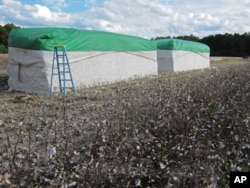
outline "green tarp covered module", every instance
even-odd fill
[[[197,69],[202,69],[210,67],[210,48],[206,45],[201,43],[176,39],[164,39],[157,41],[157,56],[158,68],[158,72],[172,72],[185,71]]]
[[[90,31],[68,28],[27,28],[14,30],[10,33],[9,42],[9,87],[12,89],[40,93],[49,93],[49,88],[54,46],[63,45],[67,47],[67,53],[71,66],[71,70],[76,87],[86,87],[128,79],[128,78],[139,77],[152,74],[157,74],[156,47],[157,43],[138,37],[130,36],[106,32],[96,31]],[[57,81],[53,86],[55,86],[54,91],[58,89]]]
[[[165,50],[184,51],[188,51],[196,53],[210,53],[210,49],[207,45],[200,43],[189,41],[182,40],[178,39],[162,39],[157,41],[157,49],[160,50]]]
[[[76,87],[87,87],[95,85],[129,79],[135,77],[141,77],[162,72],[171,71],[176,71],[196,69],[195,65],[201,63],[195,62],[181,62],[176,60],[183,56],[189,61],[193,60],[203,62],[202,66],[198,66],[198,68],[205,68],[209,67],[209,48],[203,44],[174,39],[167,39],[158,41],[145,39],[138,37],[99,31],[92,31],[68,28],[27,28],[14,30],[10,33],[9,42],[9,64],[8,68],[9,76],[9,85],[10,89],[39,93],[48,93],[50,80],[54,46],[61,45],[66,46],[72,72]],[[54,90],[58,89],[56,84]],[[175,67],[174,63],[178,64]]]
[[[53,51],[54,47],[58,45],[63,45],[67,46],[67,51],[121,51],[119,52],[128,51],[150,51],[158,49],[161,50],[174,50],[181,51],[202,52],[209,53],[210,49],[207,45],[195,42],[187,41],[176,39],[149,40],[138,37],[119,34],[107,32],[99,31],[82,30],[67,28],[29,28],[25,29],[17,29],[12,31],[9,40],[9,46],[19,48],[34,50],[38,50]]]
[[[10,47],[23,48],[23,49],[36,50],[53,51],[55,46],[59,45],[63,45],[67,47],[67,51],[112,51],[116,52],[133,51],[152,51],[156,49],[156,43],[149,40],[133,36],[129,36],[125,35],[101,31],[97,31],[81,30],[69,28],[28,28],[26,29],[17,29],[12,31],[10,35],[9,44]]]

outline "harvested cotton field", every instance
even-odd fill
[[[47,96],[2,91],[0,97],[0,151],[1,155],[0,172],[0,184],[14,187],[159,187],[229,187],[229,171],[250,171],[249,155],[250,151],[249,139],[250,131],[249,123],[250,119],[250,64],[246,62],[239,63],[204,70],[176,73],[165,73],[156,76],[81,90],[74,96],[69,94],[65,100],[62,96],[54,96],[49,100]]]

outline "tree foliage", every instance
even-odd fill
[[[250,43],[250,33],[245,33],[241,35],[239,34],[229,34],[227,33],[223,35],[222,34],[218,34],[211,36],[211,35],[200,40],[200,42],[202,42],[210,46],[211,50],[211,54],[215,56],[246,56],[250,54],[250,50],[248,47]]]
[[[246,32],[248,33],[240,34],[242,35],[235,33],[236,34],[231,34],[227,33],[223,34],[210,35],[206,37],[200,39],[200,38],[193,35],[188,35],[190,36],[184,35],[185,36],[172,37],[174,38],[192,41],[199,42],[206,44],[210,47],[211,53],[210,51],[211,56],[242,56],[240,57],[249,56],[250,54],[250,47],[249,49],[250,43],[250,32]],[[169,36],[165,36],[167,37],[157,37],[155,38],[156,40],[168,38],[172,38]]]
[[[8,51],[8,40],[9,34],[12,29],[21,28],[17,26],[11,23],[12,24],[7,24],[3,26],[0,25],[0,53],[7,53]]]

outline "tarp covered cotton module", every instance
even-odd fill
[[[10,33],[9,42],[9,63],[8,67],[9,77],[9,88],[22,91],[48,94],[50,81],[53,54],[54,46],[63,45],[67,47],[67,53],[71,66],[71,70],[76,87],[87,87],[95,85],[124,80],[135,77],[141,77],[161,72],[189,70],[209,67],[209,47],[203,44],[174,39],[167,39],[158,41],[145,39],[138,37],[99,31],[92,31],[68,28],[27,28],[23,29],[15,29]],[[56,84],[54,90],[57,90]]]

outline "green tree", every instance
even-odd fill
[[[187,35],[174,37],[174,38],[179,39],[191,41],[198,42],[200,40],[199,37],[195,36],[191,34],[192,35]]]
[[[4,45],[0,44],[0,53],[7,53],[8,51],[6,47]]]
[[[17,28],[21,28],[17,26],[15,26],[15,25],[11,23],[12,24],[7,24],[3,26],[0,25],[0,53],[6,53],[8,52],[7,48],[8,50],[8,40],[9,34],[11,31],[12,30]]]

